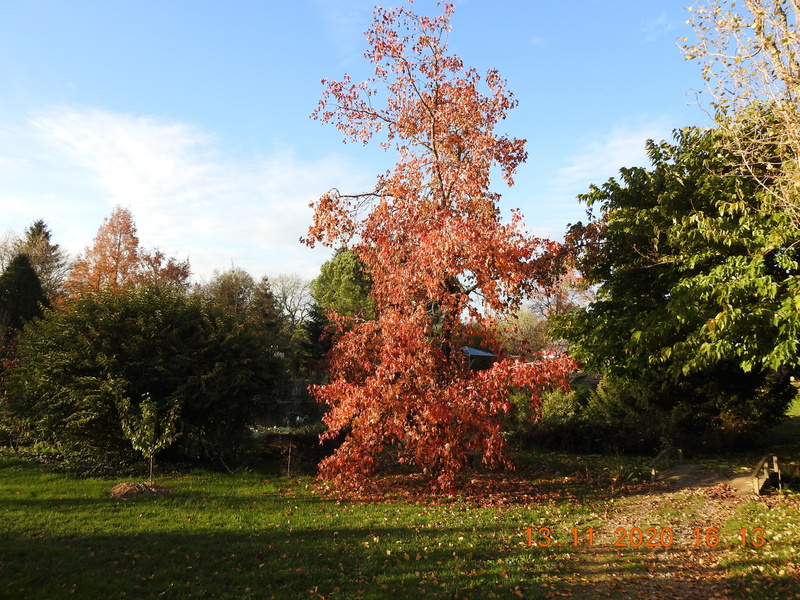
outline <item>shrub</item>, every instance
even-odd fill
[[[20,338],[19,352],[20,364],[11,380],[11,405],[16,414],[27,422],[34,440],[51,443],[66,452],[127,453],[132,448],[121,427],[120,407],[133,405],[137,411],[143,398],[151,399],[158,414],[177,414],[178,449],[183,456],[225,458],[235,454],[259,405],[256,398],[267,397],[280,373],[280,362],[263,350],[270,345],[231,316],[195,296],[188,296],[176,290],[145,287],[118,294],[99,293],[69,302],[65,309],[49,313],[26,327]]]
[[[746,373],[733,367],[721,367],[713,373],[708,372],[678,382],[668,379],[605,376],[595,389],[580,388],[567,393],[556,390],[543,395],[540,425],[531,431],[530,440],[541,445],[585,451],[654,453],[667,443],[689,449],[715,451],[747,446],[763,439],[768,429],[782,418],[797,392],[789,377],[778,373]]]

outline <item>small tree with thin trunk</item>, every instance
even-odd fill
[[[149,471],[148,484],[152,485],[154,472],[155,456],[158,452],[170,446],[178,438],[179,406],[175,403],[165,411],[159,410],[156,402],[146,393],[138,403],[138,407],[134,407],[130,398],[126,396],[119,397],[117,401],[117,407],[120,414],[120,420],[123,432],[135,450],[139,451],[149,462]]]

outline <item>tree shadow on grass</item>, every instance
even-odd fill
[[[205,529],[194,533],[143,533],[119,535],[80,535],[54,538],[44,533],[12,537],[0,552],[0,596],[19,598],[87,597],[148,597],[180,598],[193,597],[235,598],[451,598],[463,596],[474,598],[545,598],[545,591],[538,584],[543,558],[523,549],[495,543],[488,530],[483,531],[483,543],[474,531],[467,535],[474,543],[453,543],[461,532],[443,528],[429,528],[418,534],[402,528],[270,529],[235,532]]]
[[[233,532],[225,529],[162,533],[156,531],[131,534],[52,537],[44,533],[11,537],[0,550],[0,596],[20,599],[71,597],[83,598],[146,597],[181,598],[360,598],[382,600],[402,598],[612,598],[691,598],[696,599],[728,597],[725,572],[704,564],[696,557],[676,569],[673,563],[660,562],[658,552],[622,553],[596,548],[591,553],[496,543],[489,528],[460,536],[471,543],[438,545],[439,540],[459,540],[459,530],[433,527],[412,536],[404,528],[270,529]],[[761,583],[785,595],[768,595],[764,598],[791,597],[800,590],[800,581],[787,577],[762,578]],[[738,587],[744,593],[746,581]]]

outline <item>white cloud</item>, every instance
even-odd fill
[[[649,139],[659,140],[671,138],[671,130],[666,119],[660,118],[650,121],[636,124],[626,123],[615,125],[611,131],[594,139],[585,141],[580,149],[569,158],[566,165],[558,170],[551,184],[553,190],[572,190],[578,188],[585,191],[591,183],[599,184],[618,174],[620,167],[648,166],[649,162],[645,150],[645,142]]]
[[[666,14],[662,14],[659,16],[642,22],[641,29],[646,35],[646,41],[654,41],[664,34],[668,34],[676,29],[676,25],[674,20],[669,18]]]
[[[590,184],[602,185],[610,178],[618,176],[620,168],[649,165],[645,150],[646,139],[663,140],[672,140],[672,129],[667,118],[656,119],[633,121],[618,124],[605,133],[579,143],[578,147],[540,188],[531,194],[532,200],[528,201],[527,212],[531,213],[532,220],[529,224],[534,234],[546,237],[560,239],[568,223],[584,220],[586,207],[577,202],[576,196],[588,192]]]
[[[285,273],[314,277],[329,251],[309,249],[298,242],[312,220],[309,203],[338,183],[365,187],[370,181],[351,164],[332,156],[310,164],[296,157],[290,149],[278,148],[263,157],[236,157],[224,154],[217,139],[196,127],[156,118],[117,114],[98,109],[59,108],[36,116],[24,130],[0,139],[0,156],[5,156],[9,140],[22,150],[15,159],[28,174],[14,185],[0,183],[0,203],[16,204],[15,230],[43,217],[64,246],[76,253],[92,240],[103,219],[117,203],[130,208],[136,221],[142,246],[158,246],[168,254],[189,259],[197,277],[208,277],[214,269],[225,269],[233,263],[250,271],[253,275]]]

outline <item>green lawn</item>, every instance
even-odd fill
[[[646,457],[607,457],[536,451],[521,457],[524,468],[517,473],[476,479],[465,496],[434,500],[418,496],[371,503],[342,500],[323,491],[311,477],[287,477],[245,472],[229,475],[202,471],[159,477],[158,482],[175,490],[169,497],[113,501],[107,493],[119,480],[94,479],[57,472],[8,453],[0,455],[0,598],[242,598],[277,599],[528,598],[585,597],[576,592],[585,576],[611,585],[608,598],[617,598],[612,586],[622,581],[645,583],[655,556],[692,550],[693,528],[720,527],[721,544],[713,549],[737,599],[799,598],[800,514],[796,492],[758,502],[742,502],[723,518],[705,515],[702,494],[665,498],[663,489],[647,485]],[[612,547],[617,527],[675,531],[673,548]],[[763,531],[764,545],[754,545],[757,527]],[[746,546],[738,542],[741,528],[749,533]],[[727,458],[726,469],[737,471],[736,458]],[[799,437],[785,447],[796,454]],[[586,547],[591,527],[596,548]],[[576,534],[581,547],[573,547]]]
[[[115,482],[53,473],[19,460],[1,459],[0,472],[0,597],[27,598],[88,597],[97,598],[199,598],[496,598],[545,598],[544,578],[558,561],[558,550],[528,547],[525,531],[530,526],[572,526],[592,510],[591,502],[578,507],[574,502],[529,507],[476,508],[456,499],[442,504],[386,503],[367,504],[324,499],[314,490],[312,479],[262,478],[252,474],[218,475],[198,472],[159,480],[176,491],[169,497],[114,501],[106,495]]]

